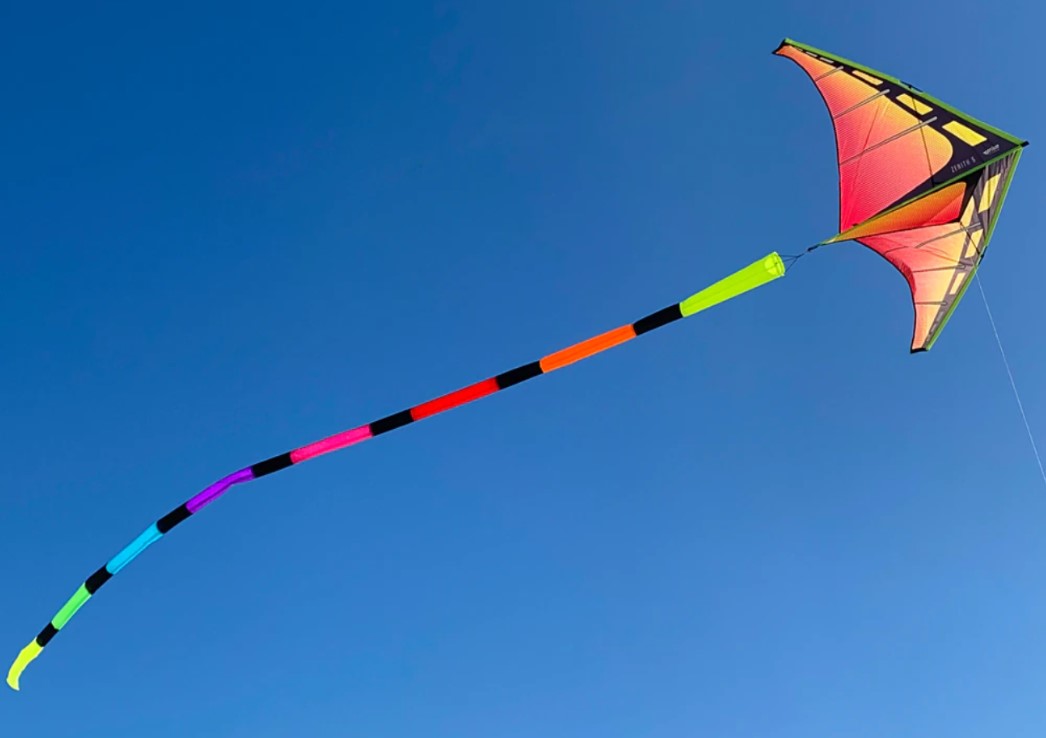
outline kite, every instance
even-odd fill
[[[913,353],[931,349],[970,283],[984,255],[1022,151],[1027,142],[974,119],[903,81],[787,38],[774,53],[797,63],[814,82],[831,114],[835,134],[839,180],[839,234],[808,248],[807,253],[827,244],[853,240],[875,251],[902,273],[910,287],[915,316],[911,348]]]
[[[98,590],[152,544],[239,484],[248,482],[466,404],[595,355],[678,320],[701,312],[779,278],[800,258],[823,246],[853,240],[875,251],[899,270],[909,283],[915,315],[911,352],[926,351],[934,344],[981,263],[1025,142],[976,120],[900,80],[823,51],[786,39],[774,53],[795,61],[812,79],[830,111],[835,132],[839,179],[839,233],[785,259],[774,252],[676,304],[503,373],[359,427],[345,431],[257,463],[222,478],[159,519],[86,579],[41,632],[19,653],[8,673],[7,684],[17,691],[22,672]]]

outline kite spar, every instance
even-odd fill
[[[911,351],[927,351],[938,338],[981,263],[1025,142],[968,116],[900,80],[823,51],[786,39],[774,53],[792,59],[813,79],[831,114],[835,133],[840,186],[839,233],[788,259],[794,261],[828,244],[854,240],[880,254],[905,276],[911,290],[915,316]],[[7,684],[18,690],[20,675],[76,613],[108,581],[149,546],[235,486],[377,436],[567,366],[737,296],[785,275],[786,265],[777,253],[773,253],[677,304],[524,365],[363,426],[346,431],[247,467],[219,480],[154,523],[92,575],[81,586],[38,635],[19,654],[7,675]]]

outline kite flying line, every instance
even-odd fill
[[[981,296],[1009,381],[1039,469],[1044,485],[1046,485],[1046,471],[1030,424],[1008,360],[981,281],[979,275],[976,279]]]
[[[817,248],[854,240],[888,260],[904,277],[910,287],[915,317],[910,349],[913,353],[930,350],[966,291],[983,258],[1022,151],[1026,142],[969,116],[898,79],[821,50],[785,38],[774,54],[793,60],[813,81],[831,114],[835,136],[839,181],[839,222],[837,235],[787,259],[791,264]],[[155,522],[98,570],[89,576],[38,635],[20,652],[8,672],[7,683],[16,690],[24,669],[99,589],[151,545],[235,486],[344,448],[476,400],[588,358],[651,331],[714,306],[784,276],[786,264],[775,251],[683,301],[519,367],[394,414],[251,465],[222,478]]]

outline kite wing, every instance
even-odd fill
[[[1025,141],[974,119],[898,79],[787,38],[774,53],[793,60],[810,76],[828,107],[835,132],[839,178],[839,234],[823,243],[855,240],[880,254],[903,274],[911,289],[915,315],[911,352],[926,351],[934,344],[981,262]]]

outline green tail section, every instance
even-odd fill
[[[775,251],[771,254],[723,279],[688,298],[679,304],[682,316],[687,317],[731,299],[783,276],[786,268],[780,257]]]
[[[52,624],[56,630],[60,630],[85,603],[91,596],[87,590],[85,584],[81,586],[60,610],[52,620]]]

